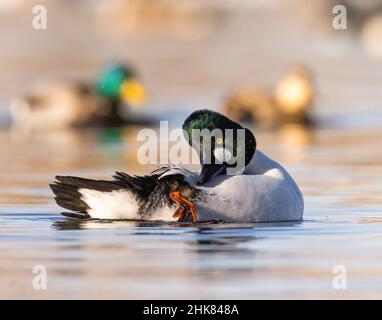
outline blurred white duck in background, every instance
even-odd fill
[[[190,145],[200,152],[200,156],[202,168],[200,174],[182,168],[167,166],[158,169],[145,176],[131,176],[125,173],[117,172],[112,181],[96,180],[65,176],[56,176],[57,181],[51,184],[57,204],[73,212],[62,213],[66,216],[76,218],[119,219],[139,219],[173,221],[190,221],[197,222],[202,220],[219,219],[229,222],[243,223],[249,222],[297,221],[302,219],[304,206],[303,197],[296,183],[282,166],[256,149],[256,140],[252,132],[220,114],[209,110],[194,111],[185,121],[183,127]],[[246,139],[225,140],[225,135],[216,139],[215,143],[200,140],[200,131],[193,129],[222,130],[231,129],[237,133],[239,129],[244,130]],[[235,168],[239,163],[244,163],[243,174],[227,175],[228,170]],[[231,161],[233,154],[237,155],[235,163]],[[206,163],[208,156],[212,161]]]

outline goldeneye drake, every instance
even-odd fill
[[[57,181],[50,185],[58,205],[71,211],[62,214],[72,218],[161,220],[166,221],[198,221],[214,219],[237,223],[287,221],[297,221],[302,219],[304,207],[303,197],[297,185],[285,169],[256,148],[256,140],[252,132],[239,124],[216,112],[209,110],[199,110],[192,113],[183,124],[184,133],[190,145],[200,152],[200,156],[202,168],[200,173],[193,172],[184,168],[172,166],[163,166],[144,176],[134,176],[117,171],[112,180],[95,180],[66,176],[56,176]],[[244,129],[244,142],[237,138],[231,143],[225,140],[226,136],[218,138],[214,145],[200,139],[200,131],[194,129],[231,129],[235,132]],[[241,160],[244,168],[239,168],[238,174],[228,174],[231,168],[231,172]],[[237,155],[234,163],[227,158],[233,154]],[[213,161],[205,162],[209,155]]]

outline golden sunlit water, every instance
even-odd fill
[[[223,224],[203,224],[194,226],[122,221],[73,221],[60,216],[48,186],[55,174],[69,174],[104,178],[110,176],[114,170],[143,173],[150,169],[136,162],[136,135],[138,128],[106,133],[93,130],[60,132],[57,137],[53,134],[33,135],[20,137],[7,131],[1,132],[2,150],[0,207],[1,298],[208,298],[376,298],[382,293],[382,283],[378,280],[382,274],[381,200],[382,154],[381,130],[377,128],[362,129],[336,128],[310,130],[297,126],[290,126],[274,131],[255,130],[260,149],[285,165],[293,175],[303,191],[306,207],[303,223],[248,224],[243,225]],[[45,265],[48,272],[48,290],[34,290],[32,285],[34,265]],[[343,264],[347,270],[347,290],[334,290],[332,284],[334,276],[333,267]]]
[[[153,2],[108,0],[88,1],[31,0],[0,2],[0,141],[0,298],[43,299],[115,298],[120,299],[241,299],[382,298],[382,113],[380,16],[371,18],[353,2],[348,0],[349,12],[348,30],[334,30],[332,26],[332,1],[244,1],[157,1]],[[18,129],[9,126],[8,106],[11,99],[22,95],[39,82],[82,80],[93,81],[101,65],[115,60],[130,61],[148,90],[146,105],[136,110],[159,121],[170,121],[170,128],[179,128],[187,115],[195,109],[204,108],[223,110],[224,102],[236,89],[267,93],[259,99],[273,105],[268,93],[277,86],[288,65],[299,64],[306,65],[313,78],[313,117],[318,124],[310,128],[298,125],[265,128],[253,127],[259,149],[285,166],[300,187],[305,199],[305,218],[301,223],[179,225],[137,221],[73,221],[61,216],[49,187],[55,175],[74,175],[95,178],[108,178],[116,171],[140,174],[150,172],[156,165],[145,166],[137,162],[139,127],[102,130],[94,129],[29,132],[23,122]],[[37,32],[32,27],[32,7],[35,3],[47,6],[48,28]],[[47,289],[36,290],[33,285],[36,265],[47,269]],[[346,290],[339,290],[335,285],[337,269],[346,270]],[[287,97],[293,100],[294,94],[287,85]],[[367,1],[367,7],[379,1]]]

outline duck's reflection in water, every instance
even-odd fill
[[[283,222],[259,223],[226,223],[222,220],[216,219],[201,221],[197,223],[185,222],[170,222],[154,220],[148,220],[126,219],[121,220],[101,219],[70,219],[64,218],[61,220],[55,220],[52,225],[53,228],[57,230],[67,230],[90,229],[105,229],[128,228],[142,228],[146,227],[161,228],[167,227],[170,228],[185,228],[199,235],[202,235],[211,233],[229,233],[236,230],[253,230],[258,227],[292,227],[302,222],[300,221]]]
[[[31,173],[41,172],[49,174],[53,176],[58,173],[64,173],[78,171],[82,172],[85,171],[93,170],[95,175],[99,175],[104,174],[102,170],[106,170],[122,168],[128,164],[128,170],[135,172],[142,169],[136,158],[136,150],[140,144],[136,139],[137,134],[142,127],[138,126],[130,126],[121,128],[109,128],[101,129],[97,128],[49,131],[45,132],[22,132],[16,131],[4,132],[0,131],[0,140],[7,151],[4,155],[3,160],[10,164],[7,173],[24,176]],[[14,158],[23,160],[15,163]]]
[[[258,244],[264,237],[264,232],[261,237],[257,231],[266,228],[282,228],[296,226],[299,222],[260,223],[242,224],[235,224],[221,223],[217,221],[207,221],[196,224],[186,223],[176,223],[156,221],[134,220],[81,220],[66,219],[53,222],[53,226],[56,230],[111,229],[119,230],[117,234],[113,232],[116,246],[122,246],[120,250],[138,254],[137,261],[141,255],[150,260],[155,256],[148,258],[147,256],[150,252],[155,255],[159,253],[149,250],[145,253],[141,251],[136,251],[142,244],[153,241],[156,247],[161,241],[166,248],[160,247],[159,251],[170,261],[162,261],[158,263],[174,269],[178,263],[181,272],[191,276],[197,274],[207,277],[233,276],[244,273],[251,274],[261,267],[256,259]],[[113,240],[109,237],[109,245],[113,246]],[[145,268],[150,269],[146,264]]]
[[[66,230],[89,229],[106,229],[129,228],[130,230],[133,228],[137,228],[141,231],[146,227],[159,229],[162,228],[187,228],[193,231],[199,229],[197,228],[203,225],[223,223],[219,220],[210,220],[202,221],[197,224],[185,222],[173,222],[157,221],[145,220],[129,219],[119,220],[97,219],[64,219],[56,221],[52,224],[52,227],[57,230]],[[142,232],[136,232],[138,234],[142,234]],[[133,231],[132,234],[136,234]]]
[[[303,126],[299,124],[289,124],[281,126],[278,130],[277,134],[280,143],[286,146],[286,147],[295,148],[293,151],[298,151],[302,150],[307,146],[314,142],[314,133],[312,129]]]
[[[204,275],[208,278],[215,275],[218,277],[222,275],[234,277],[237,274],[243,275],[243,273],[251,274],[256,269],[260,267],[256,262],[257,248],[257,244],[265,237],[258,235],[257,230],[268,227],[279,227],[279,228],[296,226],[299,222],[279,222],[275,223],[262,223],[240,224],[223,224],[199,226],[198,231],[198,236],[193,240],[185,242],[191,252],[191,256],[195,256],[198,273]]]

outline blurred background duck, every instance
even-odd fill
[[[311,113],[311,108],[313,103],[314,95],[311,72],[304,66],[294,66],[287,71],[272,93],[255,89],[242,89],[235,92],[225,100],[224,113],[237,121],[248,122],[253,122],[269,126],[277,125],[285,123],[296,123],[308,126],[313,124]]]
[[[21,97],[14,98],[10,104],[12,122],[15,127],[40,130],[58,129],[74,127],[93,126],[110,127],[139,122],[143,121],[129,112],[136,106],[141,105],[147,98],[146,90],[139,80],[134,70],[127,64],[116,63],[108,65],[101,71],[93,83],[67,82],[52,82],[38,85],[31,89],[30,92]]]

